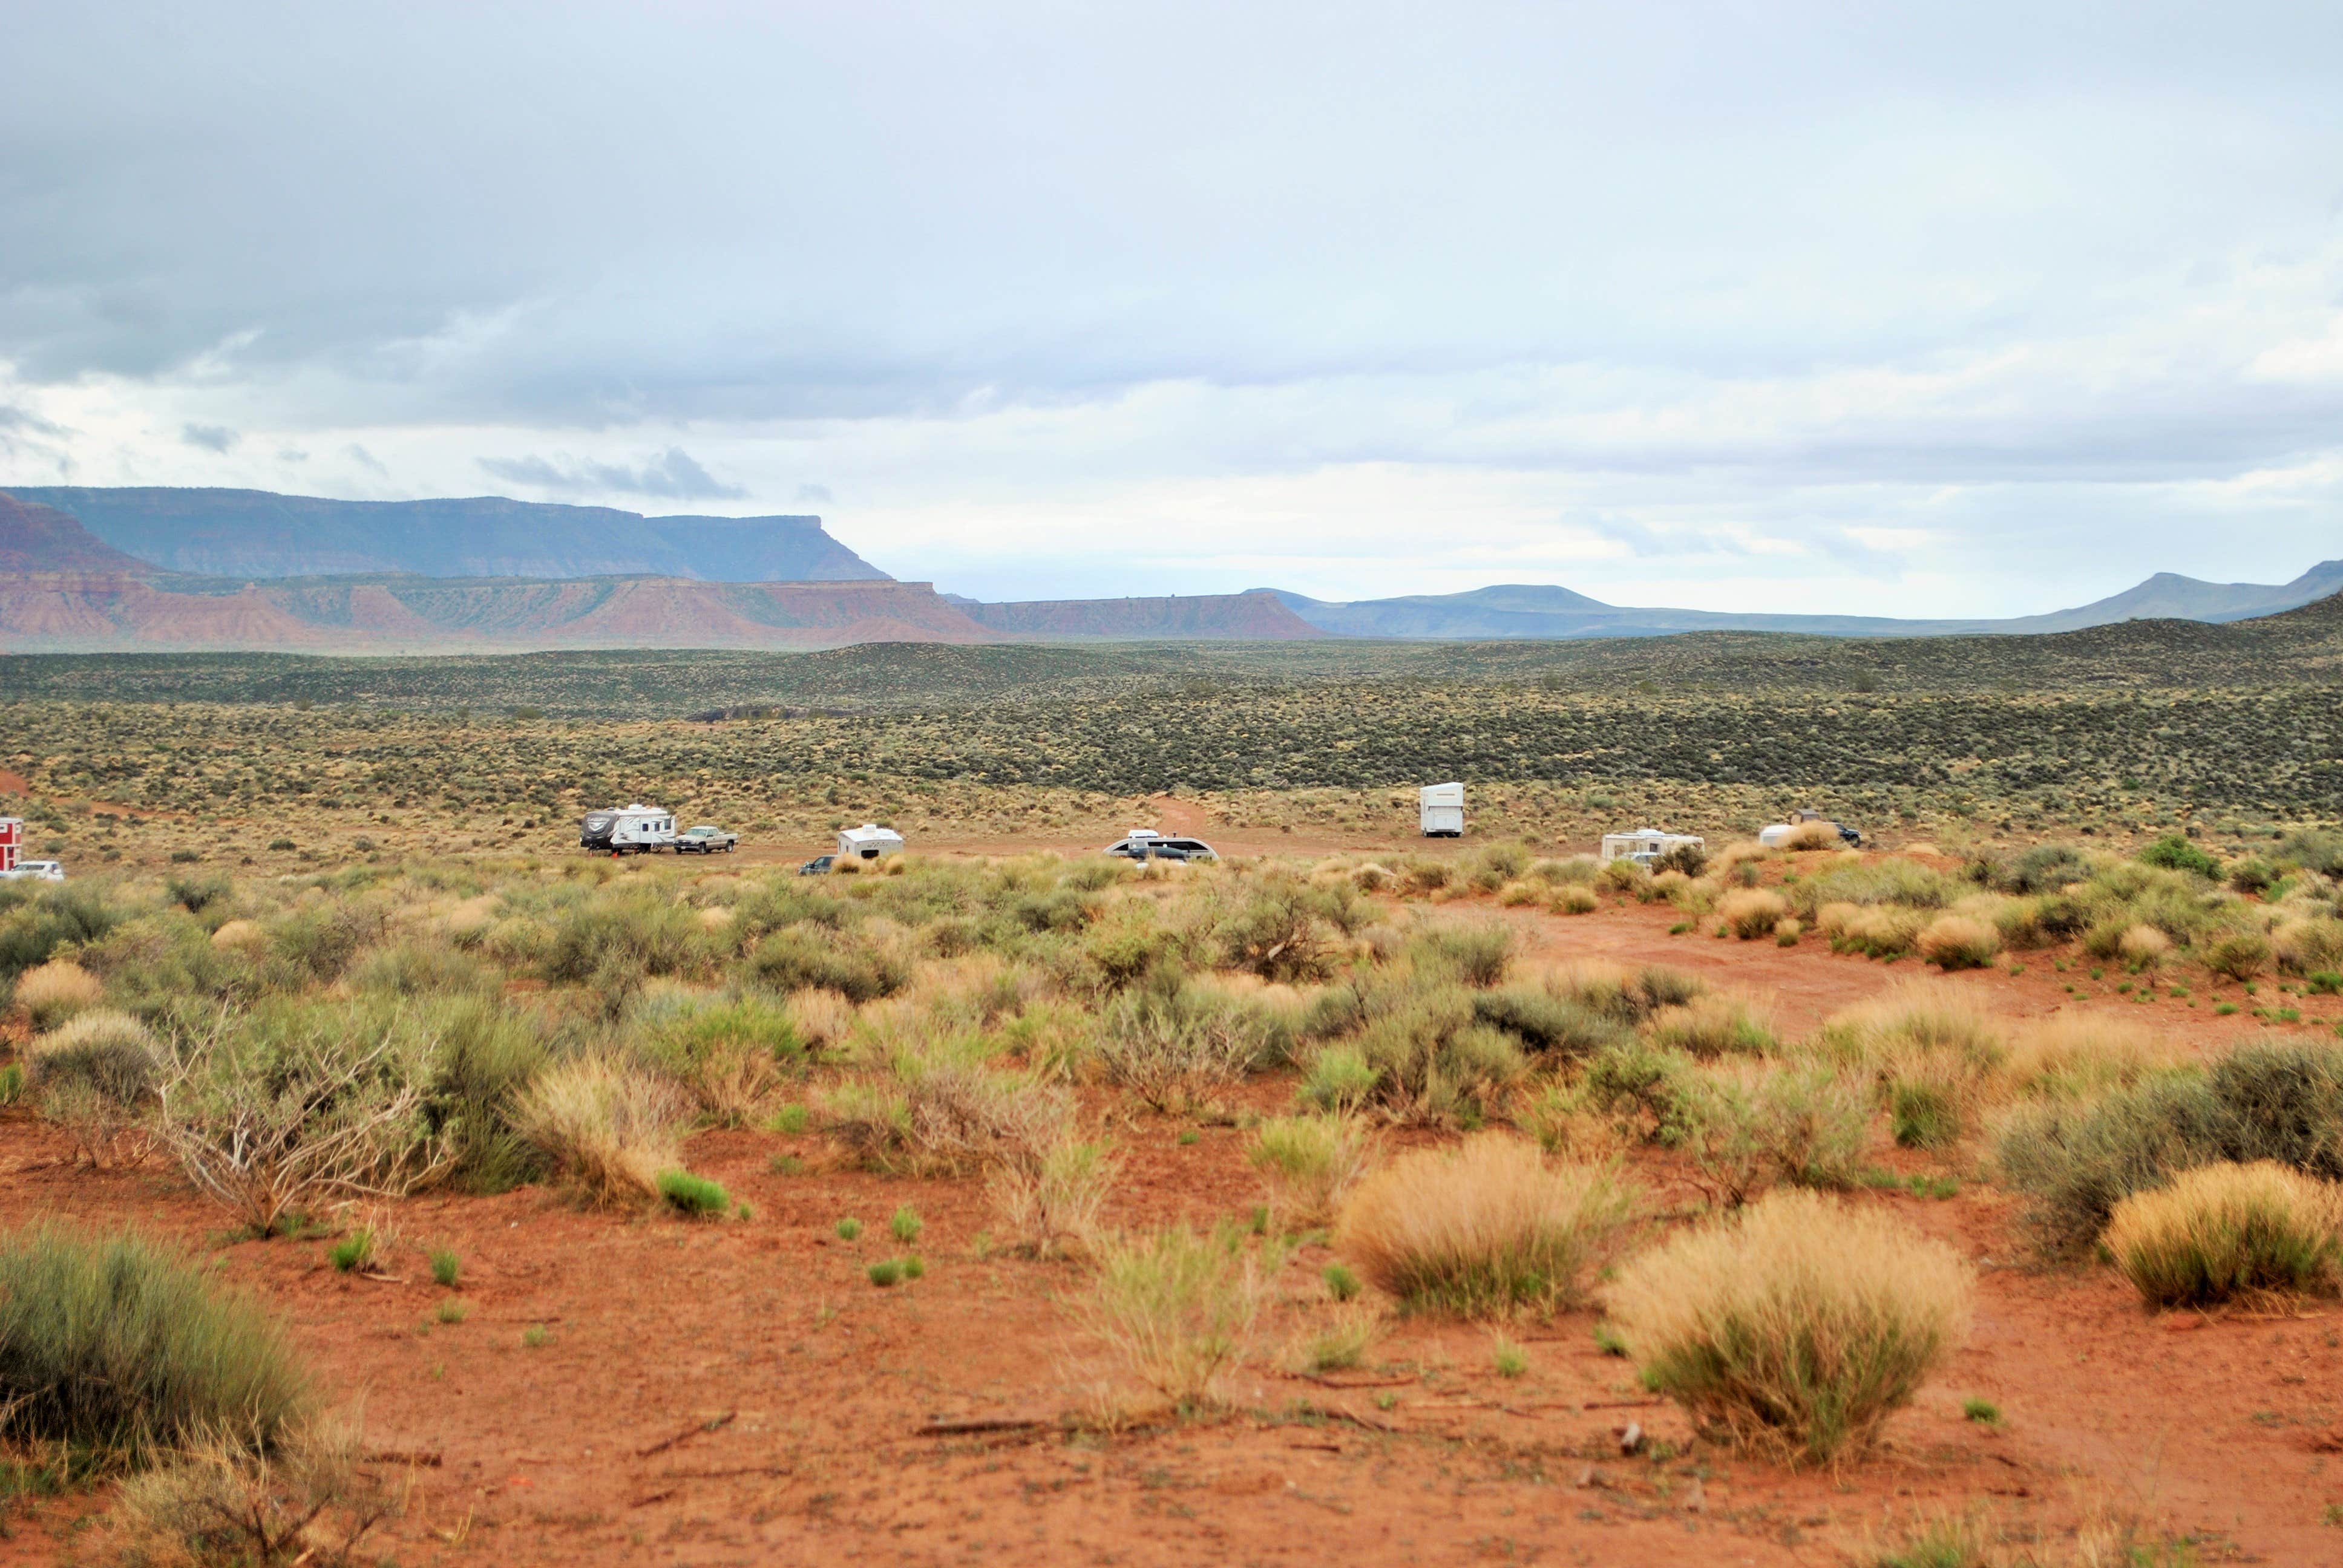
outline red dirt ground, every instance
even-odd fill
[[[399,1563],[1453,1563],[1825,1564],[1855,1560],[1916,1514],[1981,1504],[2052,1545],[2101,1510],[2202,1536],[2197,1560],[2307,1563],[2343,1560],[2343,1533],[2321,1520],[2343,1497],[2343,1316],[2326,1302],[2287,1314],[2148,1315],[2111,1271],[2030,1271],[2004,1197],[1970,1181],[1952,1201],[1866,1193],[1977,1261],[1979,1306],[1970,1341],[1890,1428],[1884,1452],[1839,1473],[1795,1473],[1692,1444],[1683,1417],[1641,1394],[1626,1364],[1594,1349],[1591,1311],[1513,1328],[1532,1363],[1518,1382],[1494,1375],[1487,1328],[1403,1320],[1369,1356],[1381,1370],[1312,1380],[1283,1372],[1276,1350],[1320,1303],[1323,1249],[1307,1250],[1285,1273],[1269,1350],[1236,1380],[1239,1414],[1069,1438],[1054,1425],[1110,1373],[1066,1311],[1079,1269],[985,1254],[978,1238],[991,1221],[980,1183],[898,1180],[824,1168],[818,1139],[711,1131],[692,1141],[689,1162],[754,1205],[752,1221],[716,1225],[581,1211],[550,1191],[416,1200],[392,1211],[391,1283],[336,1274],[315,1241],[216,1245],[223,1273],[276,1306],[331,1388],[362,1397],[370,1448],[413,1474],[413,1507],[377,1548]],[[1823,951],[1666,934],[1669,911],[1632,906],[1573,919],[1514,912],[1537,954],[1666,960],[1767,998],[1789,1032],[1900,980],[1974,990],[2015,1016],[2077,1005],[2122,1009],[2209,1043],[2244,1024],[2176,1002],[2073,1001],[2048,963],[1947,978]],[[0,1214],[96,1228],[131,1223],[212,1247],[222,1219],[161,1163],[96,1174],[73,1168],[65,1141],[22,1111],[0,1112]],[[1111,1221],[1242,1215],[1259,1195],[1236,1130],[1136,1118],[1116,1129],[1129,1161]],[[104,1530],[75,1526],[104,1497],[44,1502],[0,1539],[0,1564],[106,1561]],[[880,1291],[863,1270],[895,1251],[884,1221],[902,1203],[925,1217],[923,1280]],[[443,1325],[422,1251],[446,1244],[463,1255],[466,1322]],[[1037,1418],[1041,1430],[930,1437],[918,1429],[931,1418]],[[1633,1419],[1673,1452],[1622,1458],[1614,1431]],[[1686,1195],[1664,1164],[1638,1158],[1638,1172],[1671,1201]],[[2001,1407],[1997,1429],[1963,1419],[1972,1395]],[[869,1225],[859,1243],[834,1235],[845,1214]]]

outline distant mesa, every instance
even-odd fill
[[[214,488],[29,487],[11,490],[18,499],[69,513],[106,544],[167,571],[244,578],[282,578],[396,573],[443,578],[516,577],[553,579],[639,574],[732,582],[887,580],[887,576],[827,534],[818,516],[650,517],[617,509],[488,498],[370,502]]]

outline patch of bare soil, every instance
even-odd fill
[[[53,1214],[82,1231],[136,1224],[216,1251],[225,1276],[283,1312],[327,1386],[360,1399],[377,1462],[412,1473],[414,1504],[379,1549],[406,1563],[1533,1562],[1617,1564],[1823,1564],[1849,1560],[1919,1513],[1984,1506],[2054,1548],[2079,1523],[2112,1511],[2201,1535],[2200,1561],[2334,1562],[2343,1539],[2322,1513],[2343,1500],[2343,1315],[2323,1302],[2291,1314],[2148,1315],[2110,1271],[2028,1271],[2005,1198],[1972,1178],[1952,1200],[1865,1194],[1959,1247],[1982,1271],[1975,1332],[1870,1459],[1835,1473],[1790,1471],[1697,1444],[1682,1415],[1640,1392],[1628,1364],[1597,1351],[1591,1311],[1513,1327],[1531,1362],[1517,1381],[1496,1375],[1486,1327],[1397,1320],[1360,1372],[1307,1378],[1286,1372],[1279,1341],[1297,1333],[1330,1253],[1307,1248],[1283,1274],[1268,1346],[1235,1382],[1235,1414],[1079,1433],[1062,1424],[1112,1372],[1067,1311],[1081,1270],[995,1254],[982,1241],[993,1221],[980,1183],[900,1180],[826,1168],[820,1141],[751,1131],[701,1134],[689,1161],[753,1206],[753,1219],[716,1224],[585,1211],[548,1191],[424,1198],[392,1210],[387,1282],[335,1273],[317,1241],[217,1242],[222,1219],[162,1164],[96,1173],[73,1167],[66,1141],[20,1110],[0,1112],[0,1209],[13,1222]],[[1668,913],[1634,907],[1578,918],[1514,913],[1540,954],[1670,961],[1769,997],[1792,1030],[1916,972],[1802,948],[1667,935]],[[1131,1224],[1244,1213],[1259,1193],[1237,1131],[1139,1116],[1117,1129],[1129,1162],[1111,1221]],[[0,1565],[106,1560],[103,1527],[75,1527],[104,1498],[48,1501],[8,1523]],[[2014,1015],[2076,1004],[2043,963],[1923,982],[1977,990]],[[885,1220],[905,1203],[925,1219],[923,1279],[881,1290],[865,1270],[895,1251]],[[2209,1043],[2237,1022],[2165,1007],[2157,1021]],[[464,1258],[461,1289],[436,1288],[421,1254],[445,1245]],[[1639,1173],[1672,1202],[1686,1196],[1663,1159],[1638,1156]],[[2000,1407],[1998,1426],[1964,1417],[1968,1397]],[[1616,1432],[1633,1421],[1651,1441],[1625,1456]],[[866,1221],[859,1242],[835,1233],[847,1215]],[[462,1322],[439,1321],[450,1293],[466,1304]],[[1266,1105],[1290,1086],[1252,1085]]]

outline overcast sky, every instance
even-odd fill
[[[669,512],[811,512],[882,568],[988,598],[1288,587],[1332,598],[1556,581],[1616,602],[1923,615],[2034,612],[2099,596],[2157,569],[2275,581],[2343,552],[2343,14],[2338,5],[1618,5],[987,4],[128,5],[0,1],[0,483],[230,485],[366,498],[497,493]]]

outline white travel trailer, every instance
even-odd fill
[[[1463,832],[1463,787],[1461,782],[1448,782],[1423,787],[1420,789],[1420,825],[1423,837],[1461,837]]]
[[[581,820],[581,848],[613,854],[653,852],[672,848],[676,840],[675,817],[669,810],[634,803],[622,808],[589,812]]]
[[[1704,839],[1702,836],[1675,834],[1651,828],[1646,828],[1623,832],[1607,834],[1602,839],[1599,859],[1604,864],[1623,858],[1648,867],[1678,848],[1690,847],[1704,849]]]
[[[874,861],[902,852],[905,841],[898,831],[870,822],[860,827],[843,829],[839,832],[836,857],[839,861]]]

